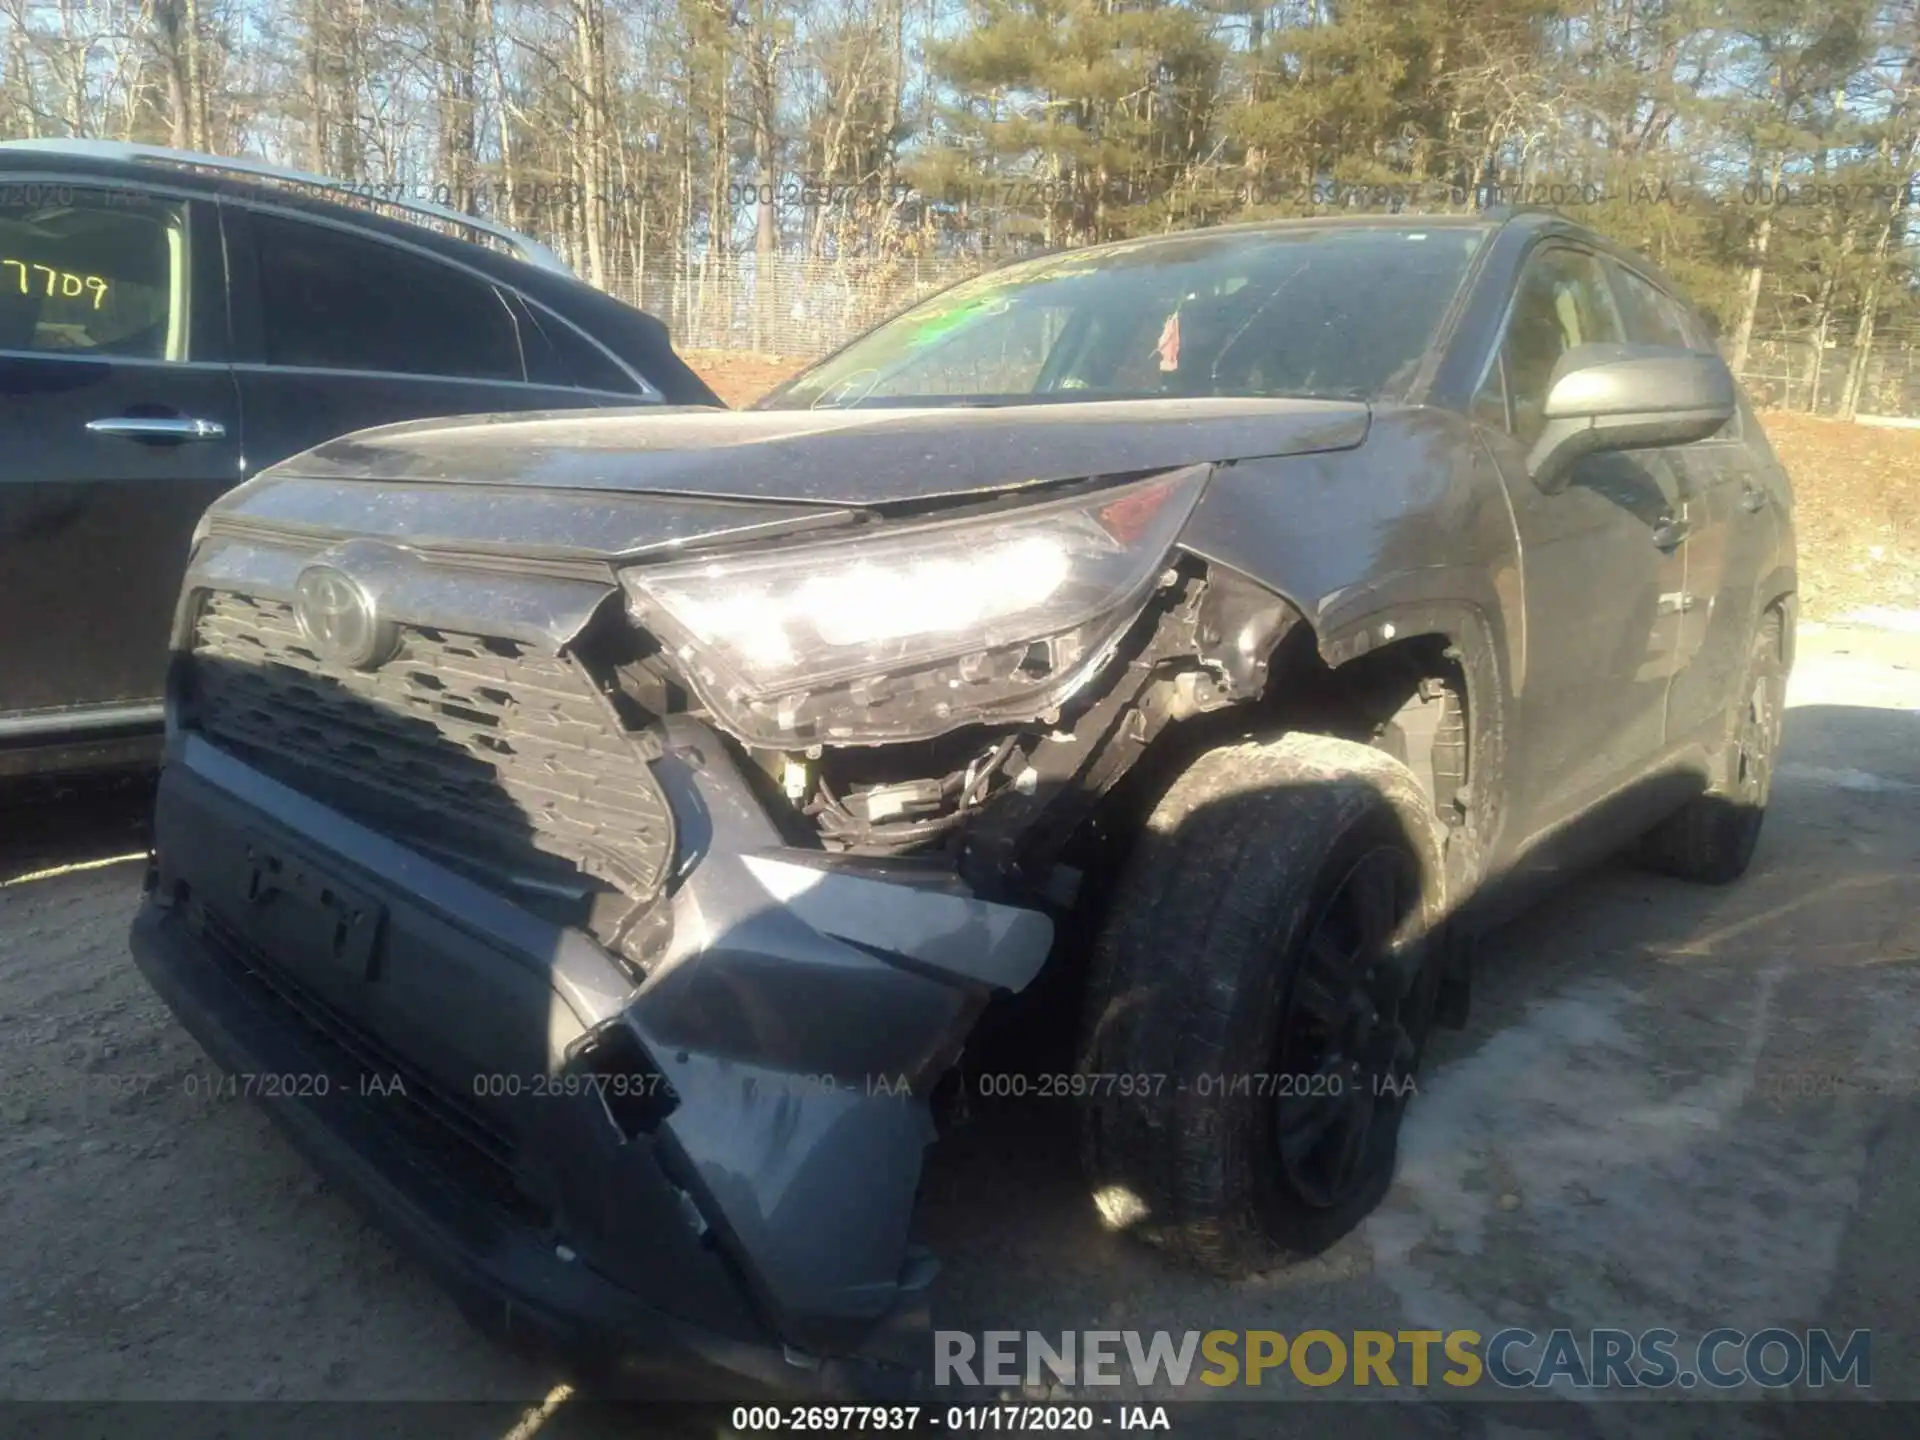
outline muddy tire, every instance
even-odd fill
[[[1083,1144],[1095,1201],[1105,1219],[1218,1274],[1254,1274],[1333,1244],[1375,1206],[1391,1181],[1400,1121],[1433,1016],[1443,911],[1441,830],[1410,770],[1363,744],[1294,733],[1208,752],[1181,774],[1154,810],[1120,880],[1092,962],[1079,1062],[1088,1089]]]
[[[1750,864],[1764,819],[1781,734],[1786,674],[1782,653],[1781,615],[1768,611],[1757,630],[1738,705],[1719,767],[1721,781],[1642,837],[1635,856],[1641,864],[1664,874],[1702,883],[1726,884],[1740,877]]]

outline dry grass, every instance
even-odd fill
[[[1793,478],[1797,502],[1796,522],[1803,608],[1810,617],[1833,619],[1866,605],[1920,609],[1920,430],[1881,428],[1778,411],[1761,416],[1767,435]]]
[[[1813,618],[1837,618],[1867,605],[1920,609],[1920,430],[1871,427],[1777,411],[1762,416],[1768,436],[1793,477],[1797,498],[1797,530],[1804,611]],[[803,362],[780,357],[694,351],[686,359],[731,406],[748,405],[802,367]]]

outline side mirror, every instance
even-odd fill
[[[1541,491],[1553,495],[1566,487],[1579,460],[1593,453],[1688,444],[1712,436],[1732,419],[1737,405],[1733,377],[1720,357],[1677,347],[1597,343],[1577,346],[1563,354],[1553,370],[1543,411],[1545,426],[1526,458],[1529,473]]]

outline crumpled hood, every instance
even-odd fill
[[[697,408],[546,412],[411,422],[356,433],[327,443],[266,472],[269,476],[395,483],[448,483],[686,496],[712,500],[850,507],[930,500],[1088,476],[1157,470],[1186,464],[1348,449],[1365,440],[1370,412],[1362,403],[1292,399],[1159,399],[977,408],[775,410],[731,412]]]

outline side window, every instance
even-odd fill
[[[644,395],[642,387],[604,352],[565,321],[523,298],[522,303],[531,323],[531,333],[525,334],[528,379],[540,383],[628,395]]]
[[[272,365],[513,381],[526,379],[517,326],[503,298],[488,282],[427,257],[321,225],[255,212],[249,217],[257,251],[265,360]]]
[[[1719,353],[1705,325],[1688,308],[1628,268],[1608,262],[1629,342],[1675,346],[1710,354]],[[1738,412],[1716,438],[1739,441],[1745,432],[1742,415]]]
[[[1629,343],[1662,345],[1689,348],[1691,344],[1689,331],[1680,308],[1674,301],[1636,273],[1624,267],[1610,263],[1608,267],[1614,281],[1626,337]]]
[[[1713,329],[1698,311],[1688,306],[1675,304],[1690,348],[1707,353],[1720,353],[1719,344]]]
[[[110,196],[64,186],[0,186],[7,198],[0,206],[0,350],[183,361],[188,358],[187,227],[184,203],[117,193]]]
[[[1556,362],[1569,350],[1586,343],[1621,342],[1622,331],[1605,278],[1596,256],[1556,245],[1533,254],[1523,271],[1511,311],[1502,352],[1514,435],[1525,444],[1538,437],[1547,389]]]

